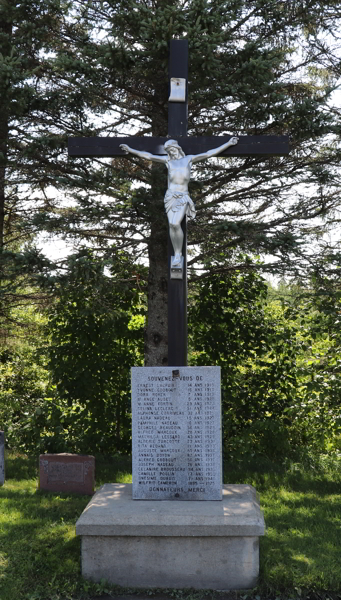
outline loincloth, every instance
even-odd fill
[[[177,213],[183,206],[187,205],[186,210],[187,216],[191,218],[195,218],[196,212],[194,204],[188,193],[189,192],[175,192],[167,189],[164,200],[165,207],[167,215],[171,211]]]

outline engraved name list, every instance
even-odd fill
[[[220,500],[222,496],[221,432],[220,384],[220,367],[141,367],[132,368],[133,463],[133,499],[193,500]]]

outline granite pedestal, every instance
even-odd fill
[[[186,588],[222,590],[251,588],[256,585],[259,569],[259,536],[264,535],[264,519],[259,507],[255,489],[248,485],[224,485],[222,501],[189,501],[181,502],[153,500],[132,500],[132,484],[105,484],[93,497],[76,524],[76,533],[82,537],[82,573],[84,577],[97,581],[104,579],[113,584],[141,588]]]

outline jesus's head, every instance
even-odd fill
[[[182,149],[176,140],[167,140],[164,145],[164,149],[165,149],[169,157],[174,160],[176,159],[183,158],[185,155]]]

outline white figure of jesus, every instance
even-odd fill
[[[167,155],[154,155],[148,152],[134,149],[125,144],[120,145],[120,148],[126,152],[148,160],[165,164],[168,170],[168,185],[164,200],[165,204],[165,208],[169,223],[170,236],[174,250],[174,259],[172,256],[172,268],[181,268],[182,260],[183,232],[181,227],[181,223],[185,215],[195,218],[195,209],[194,204],[189,195],[188,186],[190,180],[192,164],[218,155],[230,146],[238,144],[238,137],[231,137],[229,141],[222,145],[206,152],[194,155],[185,155],[182,149],[176,140],[169,140],[163,145]]]

